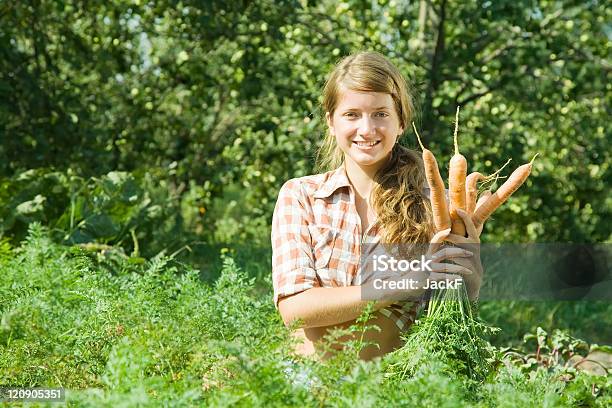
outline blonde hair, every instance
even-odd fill
[[[396,144],[392,150],[390,159],[377,173],[374,180],[375,184],[371,194],[370,201],[382,227],[382,242],[387,243],[415,244],[429,242],[433,233],[433,227],[430,204],[422,192],[426,182],[422,159],[419,153]],[[397,68],[381,54],[374,52],[361,52],[346,57],[339,62],[329,76],[323,89],[322,112],[333,115],[341,97],[342,89],[348,89],[361,92],[378,92],[390,94],[394,102],[395,108],[402,128],[407,130],[413,118],[414,108],[412,97],[407,83]],[[340,166],[344,158],[342,150],[338,147],[334,136],[328,131],[317,155],[317,168],[321,171],[331,170]]]

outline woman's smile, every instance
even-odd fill
[[[376,146],[380,144],[380,140],[377,140],[373,141],[353,141],[353,146],[357,147],[359,150],[363,150],[368,151],[366,150],[371,150]]]

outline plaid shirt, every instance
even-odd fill
[[[280,298],[298,293],[314,287],[340,287],[358,285],[364,280],[360,266],[362,243],[373,244],[378,243],[380,239],[378,222],[373,222],[361,238],[361,222],[355,204],[355,194],[343,166],[333,171],[289,180],[281,188],[274,212],[272,224],[272,266],[274,293],[274,302],[277,307]],[[401,331],[409,327],[414,321],[418,304],[414,302],[400,302],[380,310],[381,314],[393,320]]]

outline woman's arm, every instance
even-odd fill
[[[363,310],[369,301],[362,300],[362,286],[348,286],[329,288],[315,287],[279,300],[278,308],[282,318],[287,326],[296,320],[301,320],[304,328],[320,327],[334,325],[355,319],[360,316]],[[387,307],[396,301],[393,300],[381,300],[376,302],[374,309],[378,310]]]
[[[360,316],[369,300],[363,300],[363,297],[377,299],[373,310],[379,310],[401,300],[418,300],[423,296],[430,281],[454,280],[460,275],[465,277],[470,275],[474,272],[464,266],[445,263],[441,261],[473,257],[473,253],[460,248],[446,248],[440,249],[441,244],[450,233],[450,228],[434,235],[427,254],[431,261],[428,266],[428,270],[414,271],[395,277],[386,278],[392,281],[408,279],[412,282],[409,289],[398,286],[382,290],[374,285],[374,281],[370,281],[360,286],[335,287],[331,288],[314,287],[292,295],[284,297],[278,301],[278,308],[284,322],[288,325],[297,320],[301,320],[304,328],[320,327],[334,325],[355,319]]]

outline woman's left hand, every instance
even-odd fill
[[[473,273],[465,276],[464,280],[467,286],[468,293],[470,300],[476,300],[482,283],[483,269],[480,257],[480,235],[482,228],[477,229],[472,220],[471,216],[466,212],[460,209],[456,209],[457,213],[461,218],[465,225],[467,233],[467,237],[463,237],[452,233],[447,236],[446,241],[454,244],[473,253],[473,257],[456,258],[452,261],[472,271]]]

